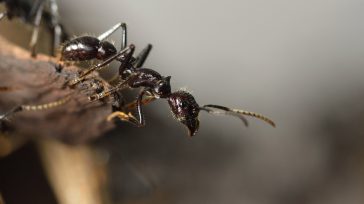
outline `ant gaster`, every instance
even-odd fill
[[[89,36],[82,36],[71,40],[64,45],[61,52],[61,61],[82,61],[96,59],[103,60],[103,61],[116,54],[117,51],[113,44],[104,40],[109,36],[118,29],[122,27],[122,36],[121,49],[124,49],[126,47],[127,39],[127,28],[125,23],[119,23],[114,26],[109,30],[97,37]]]
[[[4,3],[6,8],[6,12],[0,12],[0,20],[6,17],[11,20],[16,17],[22,19],[25,23],[33,25],[33,30],[30,45],[31,54],[34,58],[36,56],[36,52],[35,48],[38,41],[39,29],[40,23],[43,17],[47,27],[53,34],[52,56],[55,56],[56,50],[62,41],[67,38],[68,35],[64,32],[63,27],[59,22],[58,6],[55,0],[0,0],[0,3]]]
[[[79,76],[66,84],[70,86],[74,86],[84,80],[87,75],[94,71],[99,70],[110,63],[114,60],[121,62],[121,67],[130,67],[132,66],[137,68],[143,65],[152,48],[150,44],[144,49],[141,52],[135,59],[133,55],[135,47],[133,44],[127,46],[127,25],[124,23],[118,23],[104,33],[97,37],[89,36],[84,36],[78,37],[69,41],[62,47],[61,56],[61,61],[83,61],[96,59],[101,60],[101,62],[89,69],[79,74]],[[113,44],[104,40],[120,28],[122,29],[121,49],[118,53],[117,50]]]

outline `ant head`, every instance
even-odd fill
[[[232,109],[224,106],[216,105],[205,105],[201,107],[198,105],[193,96],[189,93],[185,91],[177,91],[173,93],[168,97],[168,102],[173,114],[176,119],[182,123],[187,127],[189,131],[189,135],[192,136],[196,134],[199,128],[199,123],[198,116],[200,111],[205,111],[210,114],[215,115],[228,115],[233,116],[239,118],[247,127],[248,123],[244,116],[249,116],[257,118],[266,122],[272,126],[275,127],[274,121],[270,119],[263,115],[256,113],[248,111],[236,109]]]
[[[168,97],[168,102],[173,114],[176,119],[182,123],[187,127],[189,131],[189,135],[192,136],[196,134],[199,128],[199,123],[198,116],[200,109],[199,105],[198,105],[193,96],[189,93],[185,91],[177,91],[173,93]]]
[[[117,51],[114,45],[111,43],[107,41],[101,41],[100,44],[100,46],[97,52],[97,59],[104,60],[116,54],[117,52]]]
[[[163,77],[162,79],[158,81],[156,85],[154,86],[153,91],[156,96],[160,98],[167,98],[171,93],[171,89],[170,82],[171,76],[166,76],[168,77]]]

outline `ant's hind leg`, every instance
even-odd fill
[[[30,43],[31,56],[34,57],[36,57],[36,53],[35,48],[38,41],[39,29],[40,24],[43,12],[44,4],[44,2],[42,2],[38,8],[37,12],[36,10],[36,15],[34,19],[34,26],[32,35]]]
[[[122,23],[122,22],[115,25],[111,28],[99,36],[98,35],[98,40],[102,41],[112,34],[113,33],[120,28],[122,28],[122,34],[121,49],[124,49],[127,45],[127,27],[126,23]]]
[[[142,67],[145,61],[150,53],[151,49],[152,49],[152,45],[150,44],[148,44],[138,55],[136,58],[134,63],[133,64],[135,68],[138,68]]]

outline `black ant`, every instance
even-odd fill
[[[125,112],[121,111],[123,108],[116,109],[108,118],[108,121],[115,117],[119,117],[121,120],[130,122],[139,127],[145,126],[145,120],[141,106],[157,98],[164,98],[168,100],[171,109],[176,119],[185,125],[189,130],[190,137],[195,135],[199,127],[198,115],[200,110],[213,114],[221,114],[237,116],[247,125],[247,120],[242,116],[246,115],[255,117],[263,120],[274,126],[274,122],[262,115],[246,111],[239,110],[217,105],[207,105],[200,107],[196,102],[193,96],[185,91],[177,91],[172,93],[170,83],[171,76],[164,77],[154,70],[146,68],[141,68],[152,46],[148,45],[135,59],[133,55],[135,48],[133,44],[126,46],[127,42],[126,24],[120,23],[98,37],[85,36],[76,38],[65,44],[62,50],[61,60],[75,61],[79,61],[95,59],[103,60],[102,62],[80,74],[80,75],[67,84],[71,87],[83,81],[87,75],[96,70],[100,69],[114,60],[121,62],[119,69],[119,73],[121,82],[112,89],[98,93],[89,97],[90,101],[100,100],[109,96],[114,96],[115,104],[125,104],[117,95],[118,91],[127,88],[142,88],[135,102],[134,101],[137,111],[138,119],[134,117],[131,113],[126,114]],[[112,44],[103,40],[121,27],[122,29],[122,45],[121,49],[118,53]],[[148,102],[144,102],[143,96],[149,96]]]
[[[116,111],[109,116],[108,121],[117,116],[124,121],[130,122],[139,127],[146,126],[142,109],[142,105],[149,103],[155,99],[162,98],[167,99],[171,110],[175,118],[182,123],[188,128],[190,137],[191,136],[195,135],[199,128],[199,121],[198,116],[200,111],[202,110],[215,115],[230,115],[238,117],[247,125],[247,121],[244,117],[244,115],[258,118],[266,122],[275,127],[275,123],[268,118],[262,115],[244,110],[232,109],[218,105],[205,105],[201,107],[199,106],[192,95],[186,91],[181,91],[171,92],[170,80],[171,76],[164,77],[154,70],[145,68],[141,68],[137,69],[133,69],[130,74],[122,83],[111,89],[89,97],[91,101],[99,100],[111,95],[125,88],[142,88],[142,89],[134,103],[137,109],[138,119],[134,117],[131,113],[126,114],[124,111]],[[148,98],[143,99],[144,95]],[[130,108],[130,105],[125,107]]]
[[[38,41],[39,29],[40,24],[42,17],[45,21],[47,26],[53,34],[52,56],[55,56],[56,50],[59,46],[62,41],[67,38],[67,34],[64,31],[63,26],[59,22],[58,6],[55,0],[0,0],[0,3],[4,2],[6,8],[6,12],[0,12],[0,20],[6,17],[11,20],[16,17],[22,19],[25,23],[30,24],[34,27],[30,43],[31,56],[36,57],[36,52],[35,48]]]

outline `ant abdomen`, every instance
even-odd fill
[[[74,39],[66,43],[63,47],[61,53],[61,61],[83,61],[96,59],[100,60],[104,60],[116,54],[117,51],[113,44],[107,41],[100,41],[98,38],[89,36],[83,36]]]

